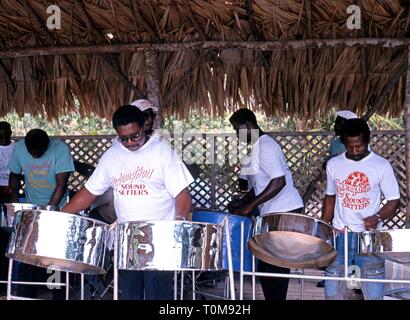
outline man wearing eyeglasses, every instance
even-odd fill
[[[144,126],[145,120],[143,112],[131,105],[126,105],[117,109],[114,113],[112,123],[118,135],[118,143],[112,145],[101,158],[97,167],[85,185],[61,211],[71,213],[76,213],[87,208],[95,199],[109,188],[113,188],[115,209],[119,223],[141,220],[186,220],[191,209],[191,197],[187,186],[193,182],[193,178],[175,151],[164,141],[160,139],[150,139],[146,133]],[[173,277],[173,272],[161,271],[131,271],[119,270],[119,284],[122,299],[131,300],[151,299],[162,300],[168,300],[173,299],[171,289]]]

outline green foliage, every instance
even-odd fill
[[[75,113],[60,116],[58,120],[49,121],[44,117],[27,114],[21,117],[15,113],[11,113],[0,119],[10,123],[15,136],[24,136],[30,129],[37,128],[41,128],[46,131],[49,135],[95,135],[116,134],[109,120],[95,116],[82,118],[79,113]],[[334,110],[328,116],[316,119],[299,119],[288,116],[282,118],[276,117],[268,117],[261,113],[256,113],[258,122],[261,128],[266,131],[333,131],[333,125],[335,117]],[[172,132],[177,127],[181,127],[184,131],[190,129],[197,129],[203,132],[213,132],[215,133],[224,131],[233,132],[229,119],[230,114],[223,117],[211,117],[206,114],[194,113],[188,121],[179,121],[173,116],[164,120],[164,128]],[[402,117],[398,118],[393,118],[383,117],[379,115],[373,115],[370,120],[369,124],[372,130],[399,130],[404,128]]]
[[[49,121],[44,117],[27,114],[21,117],[15,113],[11,113],[1,119],[2,121],[6,121],[10,123],[14,136],[23,136],[31,129],[36,128],[40,128],[46,131],[50,136],[59,135],[94,135],[115,134],[110,121],[96,117],[91,117],[83,118],[77,113],[60,116],[58,120]]]

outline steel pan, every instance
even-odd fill
[[[23,210],[16,213],[15,223],[6,256],[21,262],[55,270],[67,271],[76,273],[95,274],[106,273],[103,267],[106,254],[106,241],[108,237],[108,225],[102,222],[92,219],[76,215],[56,211],[34,210]]]
[[[358,238],[358,254],[365,255],[370,254],[374,254],[384,259],[403,264],[410,264],[410,229],[395,229],[393,230],[383,230],[367,231],[356,234]]]
[[[14,217],[16,212],[27,209],[35,209],[39,206],[38,205],[27,203],[6,203],[1,206],[2,212],[1,227],[11,228],[13,227]]]
[[[305,215],[293,213],[275,213],[257,217],[254,225],[253,238],[248,241],[248,246],[251,252],[259,259],[267,263],[287,268],[321,268],[326,266],[332,262],[336,257],[337,253],[335,249],[335,229],[330,225],[319,219]]]
[[[208,271],[221,270],[221,253],[222,227],[214,224],[183,221],[135,221],[121,224],[118,225],[118,268],[124,270],[189,270],[193,271],[197,270]]]
[[[243,243],[246,244],[250,235],[252,224],[252,219],[248,217],[235,215],[222,212],[214,211],[208,209],[200,210],[202,209],[193,211],[192,216],[192,220],[198,222],[205,222],[209,223],[222,224],[225,218],[228,220],[230,235],[232,260],[233,270],[239,272],[240,270],[240,250],[241,240],[240,235],[241,229],[241,222],[244,221],[244,238]],[[226,230],[223,228],[222,251],[222,270],[228,270],[228,258],[226,242]],[[252,271],[252,254],[245,245],[244,250],[244,258],[243,271]]]
[[[385,259],[385,279],[404,280],[410,280],[410,267],[403,264],[399,264]],[[385,295],[390,296],[394,298],[410,300],[410,284],[402,283],[385,283]]]

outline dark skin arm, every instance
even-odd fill
[[[86,189],[84,186],[80,191],[78,191],[75,195],[61,210],[61,211],[69,213],[78,213],[79,211],[87,209],[95,200],[97,197]]]
[[[326,195],[323,201],[322,210],[322,214],[321,219],[328,223],[330,223],[332,220],[334,215],[335,199],[335,195]]]
[[[381,221],[392,218],[395,215],[400,203],[399,199],[396,199],[388,201],[387,202],[376,214],[364,219],[364,223],[367,230],[375,230],[377,226],[381,219]]]
[[[286,185],[286,181],[284,176],[272,179],[266,187],[258,196],[254,197],[248,197],[249,193],[245,196],[243,201],[237,206],[232,206],[232,213],[240,215],[250,215],[253,210],[259,205],[268,201],[275,197]]]
[[[191,210],[192,202],[191,196],[189,191],[188,188],[185,188],[176,196],[175,201],[175,220],[188,220],[188,216]]]
[[[68,180],[69,178],[70,172],[62,172],[64,173],[59,173],[55,175],[56,179],[56,186],[51,196],[48,204],[50,205],[57,206],[61,200],[67,189]]]
[[[21,183],[20,184],[21,178],[22,177],[20,174],[16,174],[12,172],[10,172],[9,181],[9,186],[11,190],[10,202],[13,203],[18,203],[19,197],[19,191]]]

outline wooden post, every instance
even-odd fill
[[[406,157],[406,228],[410,228],[410,207],[409,203],[410,195],[410,46],[408,46],[407,72],[406,79],[406,83],[405,110],[404,114],[405,128],[405,141],[406,149],[405,147]]]
[[[158,108],[159,112],[155,118],[153,129],[157,129],[163,127],[163,121],[161,113],[160,98],[160,88],[159,84],[160,82],[159,78],[158,59],[157,52],[153,51],[145,51],[144,54],[146,66],[146,75],[145,80],[146,86],[147,98],[154,106]]]

